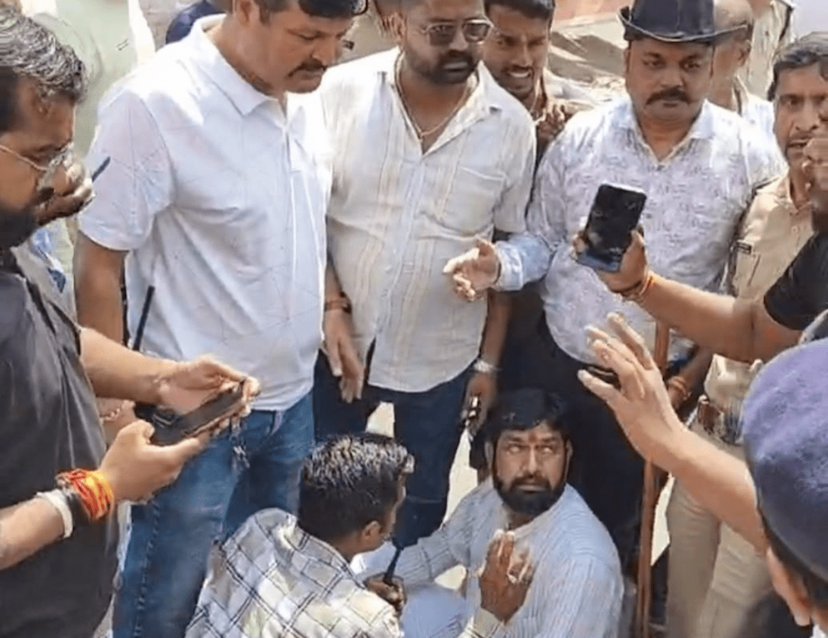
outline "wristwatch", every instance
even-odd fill
[[[481,358],[479,358],[473,363],[472,369],[476,372],[489,375],[495,375],[498,371],[498,367],[488,362]]]

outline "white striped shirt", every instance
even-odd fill
[[[499,635],[507,638],[616,638],[618,634],[623,592],[623,584],[618,556],[609,534],[573,488],[567,487],[557,504],[527,525],[514,530],[517,550],[527,550],[536,571],[525,602]],[[473,618],[480,608],[481,600],[478,574],[485,562],[488,546],[498,530],[507,528],[507,512],[490,479],[466,496],[452,515],[437,532],[402,553],[396,572],[408,588],[432,582],[438,575],[459,564],[468,570],[469,577],[466,598],[466,619]]]
[[[396,89],[394,66],[399,52],[395,49],[335,67],[326,74],[321,91],[334,149],[334,183],[327,224],[330,256],[345,293],[351,298],[357,344],[363,357],[375,342],[369,384],[408,393],[426,391],[459,375],[477,357],[487,310],[485,299],[471,304],[458,298],[441,269],[449,259],[474,247],[479,239],[491,239],[494,228],[511,234],[525,228],[525,210],[531,188],[535,155],[535,131],[527,110],[497,84],[482,64],[478,66],[479,85],[436,141],[424,154]]]

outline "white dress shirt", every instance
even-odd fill
[[[584,362],[594,361],[583,328],[587,325],[603,325],[609,312],[621,312],[652,347],[656,323],[645,311],[609,292],[592,270],[575,262],[568,251],[572,237],[584,227],[597,190],[602,183],[626,185],[644,190],[649,196],[640,221],[645,233],[649,261],[656,274],[702,289],[717,291],[739,220],[758,189],[783,171],[780,153],[768,136],[760,135],[737,114],[706,103],[686,138],[661,162],[643,139],[628,96],[613,103],[575,116],[548,150],[540,166],[528,218],[529,233],[497,244],[503,267],[499,287],[519,290],[525,283],[545,277],[541,289],[549,329],[554,340],[569,356]],[[684,340],[673,339],[671,357],[683,356],[689,346]]]
[[[223,18],[219,16],[199,20],[188,38],[165,48],[106,98],[101,107],[100,131],[89,157],[90,169],[111,157],[111,164],[96,183],[97,197],[81,216],[81,230],[96,243],[114,250],[129,251],[126,267],[130,331],[133,336],[149,285],[156,288],[142,348],[153,354],[184,361],[208,353],[261,381],[262,389],[256,408],[283,411],[311,390],[315,359],[321,343],[322,300],[325,257],[324,216],[330,189],[329,151],[318,96],[289,96],[286,115],[279,102],[256,91],[227,63],[204,31]]]
[[[394,68],[399,51],[391,50],[336,67],[327,73],[321,91],[334,149],[334,184],[328,218],[329,252],[343,288],[352,301],[357,343],[363,357],[375,341],[369,384],[408,393],[426,391],[461,374],[478,355],[487,309],[485,299],[473,304],[458,299],[442,270],[447,260],[474,247],[479,239],[491,239],[494,229],[520,233],[525,227],[525,209],[531,188],[535,146],[533,122],[524,108],[497,84],[482,64],[478,68],[478,86],[437,140],[425,153],[404,110],[396,84]]]
[[[536,572],[524,603],[498,635],[505,638],[617,638],[624,589],[619,560],[609,534],[574,489],[568,486],[558,503],[528,524],[514,530],[517,551],[527,550]],[[465,566],[468,574],[465,619],[473,618],[480,610],[481,600],[479,573],[485,563],[488,547],[497,531],[508,529],[507,511],[489,479],[465,497],[454,512],[438,531],[402,552],[396,571],[407,587],[413,588],[433,582],[439,575],[457,565]]]

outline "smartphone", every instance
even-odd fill
[[[577,263],[596,269],[611,272],[618,272],[624,255],[632,240],[632,232],[638,225],[648,197],[643,191],[631,187],[612,184],[602,184],[599,188],[592,206],[582,237],[587,247],[576,256]]]
[[[241,382],[234,387],[220,393],[194,410],[184,415],[179,415],[165,410],[155,410],[151,422],[156,429],[151,442],[161,445],[171,445],[184,439],[198,436],[214,426],[216,421],[227,414],[240,403],[244,394],[244,383]]]

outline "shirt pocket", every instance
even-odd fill
[[[754,244],[739,239],[734,246],[735,251],[732,281],[732,291],[736,296],[743,297],[754,297],[757,291],[754,290],[755,286],[755,277],[760,261],[761,257]]]
[[[494,225],[494,210],[502,196],[505,180],[503,175],[458,165],[452,180],[448,180],[449,187],[442,197],[437,200],[433,215],[441,226],[462,236],[490,236]]]

